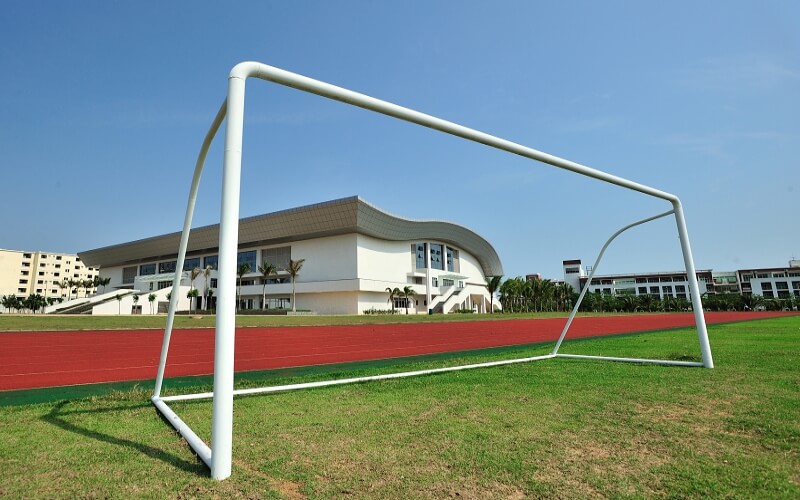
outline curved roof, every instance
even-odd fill
[[[450,222],[406,219],[388,213],[356,196],[241,219],[239,223],[239,248],[247,248],[285,243],[342,234],[357,233],[391,241],[435,240],[450,244],[466,251],[476,258],[486,276],[503,275],[502,265],[496,251],[488,241],[476,233],[462,226]],[[168,234],[82,252],[78,254],[86,265],[104,267],[176,258],[181,232]],[[191,229],[187,252],[187,256],[217,251],[219,238],[219,224]]]

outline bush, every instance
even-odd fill
[[[397,314],[397,310],[385,310],[377,309],[373,307],[373,308],[368,309],[363,311],[363,314],[368,315],[374,315],[393,314]]]

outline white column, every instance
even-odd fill
[[[430,248],[430,244],[427,242],[423,243],[425,253],[426,273],[426,314],[428,314],[431,307],[432,294],[431,291],[431,271]]]

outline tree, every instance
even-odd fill
[[[68,289],[70,287],[69,286],[65,277],[62,281],[58,282],[56,282],[57,287],[58,286],[62,293],[64,289]]]
[[[267,279],[271,276],[277,274],[277,267],[265,260],[262,265],[258,266],[258,270],[262,275],[262,298],[261,309],[264,310],[266,301],[266,289]]]
[[[198,267],[194,267],[190,272],[190,282],[191,284],[190,289],[194,289],[195,288],[194,283],[195,279],[201,274],[204,272]]]
[[[96,288],[100,286],[104,287],[103,288],[103,292],[101,293],[105,293],[105,287],[111,282],[111,278],[110,277],[102,278],[98,275],[94,277],[94,287]]]
[[[193,313],[192,308],[192,304],[194,303],[196,309],[196,300],[199,296],[199,292],[200,291],[195,288],[190,288],[190,289],[187,293],[187,298],[189,299],[190,303],[190,313]],[[195,299],[194,301],[193,303],[193,299]]]
[[[121,305],[122,295],[118,294],[115,297],[118,303],[118,315],[121,315]]]
[[[493,305],[493,300],[496,293],[500,287],[502,280],[502,275],[494,276],[486,277],[486,283],[487,289],[490,294],[490,312],[492,313],[494,312]]]
[[[204,295],[204,309],[207,310],[209,309],[209,303],[212,292],[209,285],[210,278],[213,268],[211,265],[207,265],[205,269],[203,270],[203,274],[205,282]]]
[[[407,285],[403,288],[402,293],[402,297],[405,298],[405,304],[406,314],[408,314],[408,309],[410,300],[411,300],[416,294],[412,287],[408,285]]]
[[[402,295],[402,291],[396,287],[395,288],[387,287],[386,290],[389,295],[388,301],[391,305],[392,315],[395,311],[394,299]]]
[[[239,265],[237,271],[238,279],[237,300],[236,310],[238,311],[240,306],[241,296],[241,292],[242,280],[243,276],[251,271],[251,267],[249,263],[244,263]]]
[[[138,294],[134,294],[132,297],[134,307],[135,306],[138,304],[140,298]]]
[[[288,273],[291,278],[292,282],[292,311],[296,313],[296,289],[295,285],[297,276],[299,276],[299,273],[303,266],[305,259],[300,259],[296,261],[290,259],[289,264],[283,269]]]
[[[157,297],[158,296],[154,293],[150,293],[148,296],[148,300],[150,304],[150,315],[154,314],[154,308],[153,310],[154,303]]]

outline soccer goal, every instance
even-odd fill
[[[158,410],[184,438],[209,468],[214,479],[221,480],[230,476],[232,459],[233,397],[238,395],[268,393],[415,376],[541,360],[559,357],[588,358],[616,361],[713,368],[713,363],[690,244],[681,203],[677,196],[445,120],[346,89],[257,62],[243,62],[233,67],[228,80],[228,94],[205,137],[195,166],[179,248],[175,275],[152,402]],[[449,134],[641,193],[670,203],[672,208],[668,211],[630,224],[617,231],[602,247],[589,279],[593,276],[607,247],[623,231],[647,222],[672,215],[676,221],[695,319],[702,361],[698,363],[680,361],[559,354],[559,349],[589,286],[584,287],[552,352],[547,355],[408,372],[241,390],[234,390],[234,353],[236,274],[245,83],[250,76],[352,105]],[[162,397],[161,393],[181,278],[199,184],[208,150],[224,119],[227,123],[225,136],[219,245],[217,307],[214,361],[213,392]],[[213,399],[211,441],[210,447],[168,406],[170,401]]]

